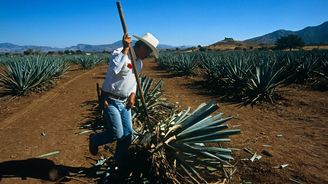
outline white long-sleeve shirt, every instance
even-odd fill
[[[123,48],[120,48],[113,51],[112,55],[109,59],[109,64],[104,82],[102,88],[103,91],[111,93],[121,97],[129,97],[129,96],[132,92],[136,93],[137,85],[133,71],[131,61],[128,55],[124,55],[122,52]],[[142,60],[138,59],[137,59],[136,63],[137,67],[137,70],[140,74],[142,67]]]

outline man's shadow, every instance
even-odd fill
[[[23,180],[30,178],[34,178],[43,180],[54,181],[61,179],[62,182],[69,181],[69,177],[65,176],[70,176],[76,174],[80,174],[85,176],[83,177],[93,177],[95,173],[93,167],[89,168],[79,167],[73,167],[61,165],[57,165],[52,161],[47,159],[35,158],[30,158],[32,159],[7,161],[0,163],[0,182],[2,178],[20,177]]]

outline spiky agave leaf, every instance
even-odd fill
[[[230,165],[228,161],[233,160],[231,149],[205,144],[208,143],[217,143],[228,142],[230,141],[229,136],[241,133],[239,129],[233,130],[229,129],[226,123],[229,120],[233,117],[222,117],[222,113],[214,116],[209,115],[218,109],[218,105],[214,102],[210,102],[207,104],[201,104],[197,109],[192,112],[188,109],[181,113],[174,115],[160,124],[170,125],[163,129],[161,135],[161,141],[154,150],[160,150],[160,147],[163,146],[167,154],[172,156],[170,159],[176,160],[180,169],[178,172],[183,175],[187,174],[190,178],[196,182],[204,183],[205,180],[202,174],[208,174],[213,171],[222,170],[223,165]]]
[[[243,93],[244,93],[245,87],[247,83],[249,75],[254,66],[253,66],[249,57],[242,55],[237,55],[233,57],[232,57],[230,61],[225,62],[223,66],[222,67],[221,75],[218,79],[219,83],[218,83],[220,87],[224,89],[225,93],[224,96],[230,98],[240,99]]]
[[[313,72],[314,74],[314,81],[312,85],[314,88],[325,91],[326,90],[328,89],[328,55],[327,53],[326,57],[322,57],[319,61],[318,64],[318,68]]]
[[[198,67],[198,62],[196,61],[197,55],[197,54],[184,53],[182,54],[165,53],[161,53],[161,54],[158,60],[160,67],[166,70],[172,71],[181,75],[185,75],[187,76],[194,75],[196,67]]]
[[[152,121],[153,124],[157,124],[160,118],[158,117],[164,117],[162,116],[167,113],[165,112],[173,107],[171,104],[166,102],[165,99],[161,98],[162,94],[162,90],[163,84],[162,80],[160,80],[156,82],[152,79],[148,77],[144,76],[143,75],[140,79],[143,92],[144,93],[145,103],[147,107],[147,112],[149,117]],[[150,123],[145,119],[145,115],[144,108],[141,102],[139,91],[137,91],[136,98],[135,108],[133,109],[132,110],[132,117],[136,123],[137,126],[135,128],[136,131],[141,133],[143,133],[139,131],[144,127],[146,123]]]
[[[79,55],[81,56],[76,56],[76,61],[82,68],[82,69],[86,70],[84,69],[90,69],[94,67],[103,60],[103,57],[102,56],[94,55]]]
[[[222,75],[221,72],[221,68],[223,64],[221,57],[223,56],[211,53],[206,53],[208,54],[203,54],[200,56],[201,60],[201,65],[205,70],[205,74],[206,80],[211,86],[214,85],[214,86],[218,85],[218,77]]]
[[[173,64],[174,68],[175,72],[176,72],[182,75],[190,76],[195,74],[195,69],[198,65],[198,63],[195,59],[195,55],[193,54],[189,54],[183,53],[185,54],[181,54],[177,56],[176,55],[174,66]]]
[[[63,74],[67,70],[68,66],[64,61],[48,57],[35,56],[28,57],[16,58],[6,64],[2,72],[0,72],[0,85],[2,88],[2,95],[23,95],[35,87],[41,85],[42,83],[50,81],[59,76]]]
[[[282,78],[281,74],[282,75],[285,71],[285,67],[278,68],[275,68],[275,62],[274,60],[272,64],[268,61],[259,64],[259,66],[256,66],[255,73],[253,73],[249,77],[249,79],[246,86],[245,87],[245,93],[243,99],[245,104],[255,104],[256,102],[263,101],[269,101],[273,103],[276,99],[276,89],[280,86],[284,84],[284,82],[289,78]]]
[[[174,59],[174,57],[175,59],[174,54],[167,52],[161,52],[159,57],[157,61],[158,61],[159,65],[162,69],[169,70],[173,69],[175,61]]]

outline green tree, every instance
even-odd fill
[[[293,48],[298,48],[304,46],[304,42],[302,38],[296,35],[287,35],[289,36],[281,37],[276,41],[276,48],[279,49],[287,49],[291,50]]]
[[[25,56],[26,55],[30,55],[33,54],[34,50],[33,52],[33,49],[28,49],[23,52]]]
[[[76,54],[81,54],[84,53],[80,50],[76,50]]]
[[[70,52],[69,50],[65,50],[64,53],[65,54],[67,55],[71,53]]]

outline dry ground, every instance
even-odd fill
[[[305,183],[328,183],[328,131],[328,93],[315,91],[302,87],[296,86],[284,88],[283,95],[286,99],[275,105],[265,104],[252,107],[244,107],[222,101],[200,85],[202,79],[198,77],[179,77],[159,69],[156,63],[150,61],[145,63],[144,73],[152,78],[164,80],[164,96],[172,102],[178,102],[181,107],[196,107],[201,103],[214,99],[218,100],[221,108],[218,110],[228,115],[233,115],[239,118],[230,122],[231,125],[240,125],[243,134],[232,137],[232,141],[228,147],[233,147],[241,149],[235,153],[238,170],[233,179],[233,183],[237,183],[250,181],[254,183],[292,183],[289,178]],[[64,168],[74,173],[82,169],[89,168],[97,157],[91,157],[87,148],[87,134],[79,135],[79,125],[87,121],[90,114],[90,104],[94,102],[97,97],[95,88],[97,82],[102,83],[106,66],[102,65],[94,69],[86,71],[77,70],[75,66],[57,84],[54,88],[47,92],[13,99],[1,99],[0,104],[0,172],[11,172],[4,166],[13,165],[20,166],[12,171],[13,177],[3,177],[0,183],[47,183],[47,171],[55,166]],[[247,147],[260,154],[264,149],[272,153],[273,157],[264,156],[260,160],[253,162],[240,160],[253,156],[242,150]],[[30,159],[42,154],[59,150],[60,154],[44,159]],[[283,164],[290,164],[284,169],[278,169],[274,167]],[[92,178],[77,178],[91,184]],[[68,183],[81,183],[81,181],[72,180]],[[26,175],[27,177],[16,177]]]

